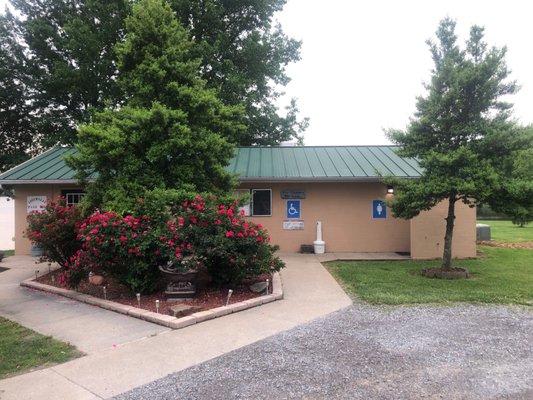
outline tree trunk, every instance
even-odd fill
[[[446,219],[446,231],[445,235],[442,265],[442,270],[451,270],[452,252],[452,244],[453,234],[455,215],[455,206],[456,200],[455,194],[449,195],[448,213]]]

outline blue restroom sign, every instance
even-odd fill
[[[299,219],[301,215],[301,201],[299,200],[288,200],[287,203],[287,211],[286,213],[287,219]]]
[[[372,217],[375,219],[384,219],[387,217],[387,213],[386,204],[384,201],[380,200],[373,200],[372,203]]]

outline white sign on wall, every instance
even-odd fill
[[[287,220],[283,221],[283,229],[286,230],[303,230],[304,228],[304,221],[302,220]]]
[[[28,196],[27,199],[27,213],[43,211],[46,205],[47,201],[47,197],[45,196]]]

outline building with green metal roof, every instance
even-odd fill
[[[393,189],[383,184],[381,176],[391,176],[417,179],[423,172],[416,160],[398,156],[395,146],[379,146],[319,146],[239,147],[227,168],[228,172],[235,174],[240,182],[237,194],[248,193],[251,200],[243,209],[250,219],[265,226],[269,230],[273,242],[280,245],[282,251],[296,252],[304,245],[312,245],[317,239],[317,222],[321,224],[326,252],[408,253],[414,258],[435,258],[441,256],[445,209],[439,205],[411,220],[396,219],[390,212],[386,202],[394,197]],[[31,245],[24,237],[27,213],[41,208],[50,199],[64,196],[69,204],[75,204],[83,197],[83,189],[77,182],[74,171],[65,163],[64,156],[77,153],[73,147],[54,147],[0,175],[0,185],[13,188],[15,196],[15,249],[17,254],[29,254]],[[461,204],[457,212],[456,233],[454,237],[454,257],[475,257],[475,210]]]
[[[415,178],[420,176],[421,170],[416,160],[398,156],[395,151],[396,146],[302,146],[284,147],[239,147],[227,168],[228,172],[236,174],[242,181],[375,181],[386,175]],[[64,162],[64,156],[76,154],[77,150],[71,147],[54,147],[0,175],[0,184],[9,185],[28,183],[76,183],[75,172]]]

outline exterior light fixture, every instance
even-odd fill
[[[394,190],[393,186],[389,185],[387,187],[387,193],[390,194],[394,194]]]

